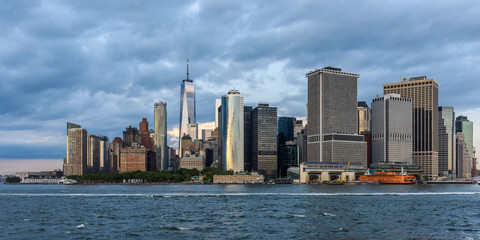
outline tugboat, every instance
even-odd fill
[[[416,180],[415,176],[409,175],[405,172],[404,172],[402,167],[402,172],[398,175],[394,172],[375,172],[375,173],[370,175],[370,174],[361,176],[360,175],[358,179],[359,181],[372,182],[378,182],[382,184],[415,184]]]

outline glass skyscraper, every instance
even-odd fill
[[[188,128],[188,124],[196,123],[196,109],[195,104],[196,106],[195,93],[195,88],[193,80],[189,79],[188,66],[188,59],[187,62],[187,79],[183,80],[181,85],[180,100],[180,113],[179,136],[179,140],[185,135],[189,135]],[[181,141],[179,141],[179,156],[183,158],[183,154],[181,151]],[[198,137],[198,131],[196,135]]]
[[[222,168],[225,170],[232,170],[236,172],[244,171],[244,102],[243,97],[238,90],[230,90],[227,95],[222,96],[221,112],[222,114],[221,118],[222,136]]]

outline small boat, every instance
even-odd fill
[[[59,180],[58,184],[69,185],[77,184],[77,181],[76,181],[72,179],[63,179]]]

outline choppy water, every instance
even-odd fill
[[[425,239],[480,238],[480,187],[476,185],[401,185],[341,186],[319,185],[161,185],[147,186],[109,185],[75,186],[49,185],[0,185],[0,239],[60,238],[73,239],[210,239],[329,239],[336,238],[375,239],[395,239],[416,238]]]

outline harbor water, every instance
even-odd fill
[[[480,189],[477,184],[461,185],[256,185],[36,185],[0,184],[0,239],[182,239],[330,239],[334,238],[349,239],[405,239],[409,238],[430,239],[476,239],[480,238]]]

